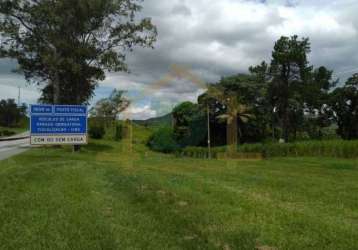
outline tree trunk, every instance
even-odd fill
[[[58,75],[57,71],[56,73],[55,71],[54,78],[54,79],[50,81],[52,81],[53,89],[53,104],[60,104],[60,85]]]
[[[288,80],[286,80],[285,89],[285,93],[283,107],[283,122],[282,126],[283,132],[283,138],[285,141],[286,144],[289,140],[289,127],[290,123],[289,118],[289,85]]]
[[[58,74],[57,72],[54,72],[53,79],[50,79],[51,83],[53,86],[53,105],[60,104],[60,86]],[[60,148],[62,146],[58,145],[53,146],[56,148]]]
[[[280,94],[282,99],[281,100],[281,105],[282,109],[281,111],[282,113],[283,111],[281,120],[282,124],[282,136],[286,144],[288,142],[289,136],[289,109],[288,111],[289,105],[289,77],[291,69],[290,64],[283,66],[282,69],[281,75],[283,83],[281,87],[282,88],[282,92]]]
[[[288,140],[289,142],[289,120],[288,116],[289,116],[287,108],[287,106],[284,113],[283,122],[283,138],[287,144]]]
[[[73,145],[73,152],[79,152],[81,148],[81,146],[79,145]],[[76,104],[78,104],[79,106],[80,102],[80,98],[78,94],[77,96],[76,100]]]
[[[237,120],[237,116],[233,116],[233,119],[227,123],[227,144],[229,151],[230,154],[235,154],[237,150],[238,137]]]

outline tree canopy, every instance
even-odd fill
[[[192,127],[198,127],[193,124],[200,119],[203,125],[195,133],[197,137],[198,132],[203,139],[201,144],[191,140],[190,146],[202,146],[203,142],[207,141],[207,132],[205,124],[207,117],[203,115],[209,109],[210,121],[211,143],[215,146],[239,143],[262,142],[270,140],[277,141],[282,138],[286,141],[309,138],[314,139],[322,139],[326,136],[336,135],[334,129],[338,127],[337,134],[344,139],[358,139],[358,73],[349,78],[344,86],[338,87],[338,80],[333,78],[334,72],[323,66],[315,68],[309,64],[308,57],[311,50],[309,38],[291,37],[282,37],[275,43],[272,54],[272,58],[270,63],[263,62],[258,65],[249,67],[248,73],[223,77],[216,83],[208,84],[208,90],[198,97],[198,104],[188,103],[182,103],[172,111],[177,122],[173,131],[185,131],[185,133],[177,133],[179,139],[194,133]],[[236,131],[237,135],[228,135],[231,130]],[[238,139],[230,141],[230,137]]]
[[[149,18],[140,19],[135,16],[141,9],[138,0],[8,0],[2,0],[0,7],[0,33],[1,37],[0,56],[17,59],[20,70],[29,82],[43,85],[41,101],[47,103],[74,104],[86,103],[91,97],[98,82],[105,79],[106,72],[128,71],[125,61],[126,55],[137,46],[152,47],[156,39],[156,29]]]
[[[293,127],[296,118],[302,115],[302,113],[297,113],[302,110],[301,104],[302,94],[302,90],[312,68],[309,65],[307,55],[310,51],[310,47],[309,38],[304,38],[299,40],[297,36],[293,36],[291,37],[282,37],[276,42],[274,46],[270,68],[270,75],[272,79],[270,83],[270,90],[272,105],[276,111],[282,128],[282,136],[287,142],[289,139],[290,127]]]
[[[338,133],[342,138],[350,140],[353,139],[358,139],[358,73],[356,73],[346,81],[345,86],[335,89],[332,95],[332,108],[334,111],[334,117],[338,125]]]
[[[107,118],[112,120],[116,120],[118,117],[118,115],[126,109],[127,109],[130,104],[130,101],[122,95],[126,92],[120,90],[114,89],[108,98],[104,98],[100,100],[91,108],[90,113],[91,116],[99,118]]]

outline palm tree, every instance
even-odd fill
[[[242,133],[241,126],[237,126],[247,123],[251,117],[253,117],[249,108],[245,105],[239,102],[237,94],[238,93],[225,91],[222,87],[218,86],[210,86],[208,90],[208,95],[218,100],[218,102],[226,107],[226,114],[220,115],[215,118],[226,121],[227,125],[227,142],[229,153],[234,153],[237,151],[238,139],[238,134],[241,139]]]

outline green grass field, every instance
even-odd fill
[[[191,249],[358,249],[358,161],[326,158],[276,158],[262,161],[206,160],[173,157],[149,152],[142,145],[135,145],[132,152],[126,143],[97,141],[82,149],[82,153],[74,154],[70,149],[52,148],[34,149],[16,157],[0,162],[0,249]]]

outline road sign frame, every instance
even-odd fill
[[[40,105],[36,104],[34,105],[30,105],[30,145],[83,145],[88,144],[88,111],[87,106],[81,105]],[[62,125],[68,125],[66,126],[60,126],[61,124],[58,125],[57,128],[62,128],[63,131],[57,132],[43,131],[45,132],[39,132],[39,126],[36,127],[36,133],[34,133],[33,120],[36,116],[36,119],[44,118],[50,120],[46,122],[62,122]],[[67,132],[74,127],[81,130],[78,132]],[[78,119],[77,123],[75,123],[74,119],[80,117],[85,119]],[[43,126],[46,128],[54,129],[54,126]],[[77,126],[71,126],[74,124],[80,124]],[[59,110],[63,112],[55,112]]]

